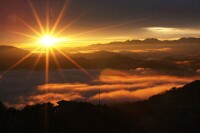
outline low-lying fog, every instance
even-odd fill
[[[3,101],[6,105],[20,108],[27,104],[31,104],[47,102],[49,101],[55,104],[60,100],[70,100],[85,101],[95,103],[97,103],[99,98],[99,88],[101,93],[101,103],[111,103],[131,101],[136,101],[146,99],[153,95],[157,94],[170,89],[173,87],[178,87],[190,82],[194,80],[199,78],[198,74],[187,76],[172,75],[164,74],[154,70],[147,68],[138,68],[131,70],[114,70],[110,69],[98,70],[86,70],[91,74],[97,79],[92,79],[77,69],[60,70],[54,70],[50,71],[49,78],[49,83],[45,85],[45,72],[43,71],[16,70],[11,71],[4,76],[0,78],[0,101]]]

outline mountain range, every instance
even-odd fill
[[[104,46],[108,46],[123,45],[130,45],[145,44],[183,44],[198,43],[199,45],[200,41],[200,38],[189,37],[187,38],[181,38],[177,40],[160,40],[156,38],[149,38],[142,40],[136,40],[136,39],[124,41],[125,42],[112,42],[104,44],[93,44],[88,47]]]
[[[173,56],[173,54],[177,54],[177,52],[166,53],[162,51],[152,52],[136,52],[138,53],[127,51],[122,51],[120,52],[100,50],[93,52],[86,53],[88,52],[71,53],[63,51],[70,57],[79,64],[86,69],[127,69],[148,68],[153,70],[157,70],[163,73],[171,74],[188,75],[197,75],[199,71],[200,65],[200,61],[199,54],[195,54],[195,52],[191,52],[195,55],[190,55],[186,53],[185,55],[177,56]],[[21,49],[11,46],[0,46],[0,70],[5,70],[30,53],[29,51]],[[33,65],[36,61],[39,54],[37,53],[31,53],[33,54],[14,68],[15,69],[33,69]],[[60,54],[56,52],[56,58],[57,58],[61,68],[66,69],[72,69],[77,68],[76,66]],[[35,69],[45,69],[45,54],[42,54],[40,61]],[[57,66],[54,60],[54,56],[50,56],[50,69],[57,69]],[[194,49],[198,51],[197,47]]]

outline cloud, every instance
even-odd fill
[[[175,63],[182,65],[191,65],[191,61],[178,61]]]
[[[147,68],[138,68],[134,70],[136,71],[123,71],[107,69],[102,71],[99,76],[99,81],[92,84],[84,84],[78,83],[72,84],[68,83],[60,84],[53,84],[41,85],[37,87],[38,91],[44,93],[48,91],[49,93],[67,95],[72,93],[82,97],[75,97],[75,99],[71,98],[69,98],[75,100],[79,100],[81,99],[85,101],[93,102],[97,102],[99,98],[99,89],[101,92],[101,101],[104,103],[120,102],[129,101],[134,101],[146,99],[153,95],[157,94],[170,89],[173,87],[179,87],[193,80],[195,78],[193,77],[182,77],[166,75],[161,75],[153,73],[150,74],[146,71],[152,71],[151,69]],[[54,101],[54,102],[58,99],[53,97]]]
[[[150,27],[146,28],[146,29],[152,32],[155,32],[161,34],[187,34],[185,33],[190,34],[199,34],[200,29],[199,31],[199,29],[193,29],[183,28],[179,28],[165,27]]]
[[[106,70],[102,71],[100,76],[99,79],[101,82],[108,83],[139,83],[144,82],[161,83],[165,83],[182,82],[182,83],[184,82],[186,83],[191,81],[194,78],[192,77],[181,77],[168,75],[160,74],[161,75],[155,74],[151,74],[147,73],[152,71],[149,69],[141,68],[137,68],[136,71],[140,70],[141,73],[140,74],[134,73],[134,71],[131,73],[129,73],[125,71],[124,72],[113,70]]]
[[[76,92],[80,93],[87,92],[94,92],[99,90],[99,89],[104,92],[107,91],[112,91],[124,89],[130,90],[134,90],[148,87],[153,85],[149,82],[143,82],[145,83],[131,84],[103,84],[97,85],[81,84],[67,84],[69,83],[61,84],[50,84],[42,85],[37,87],[38,90],[44,93],[47,92],[63,93],[72,92]]]
[[[76,93],[62,93],[64,94],[58,93],[43,93],[45,94],[34,95],[36,96],[31,96],[27,99],[29,100],[28,104],[31,105],[37,103],[45,103],[50,101],[51,103],[56,104],[57,104],[58,101],[63,100],[69,101],[70,100],[78,100],[85,99],[82,96]]]
[[[54,104],[61,100],[69,100],[84,101],[88,102],[97,103],[99,98],[99,90],[101,93],[101,99],[102,103],[107,103],[131,101],[136,101],[146,99],[153,95],[157,94],[170,89],[173,87],[178,87],[197,79],[200,77],[185,77],[173,76],[165,74],[160,74],[148,68],[137,68],[134,70],[117,70],[107,69],[100,71],[98,77],[97,75],[98,80],[86,82],[60,82],[56,80],[54,82],[47,84],[41,84],[40,79],[36,82],[31,80],[25,84],[22,84],[25,80],[22,71],[20,71],[21,76],[12,77],[13,73],[6,79],[13,79],[5,84],[3,79],[3,87],[0,91],[3,97],[1,97],[2,101],[8,106],[16,107],[20,108],[28,104],[30,105],[38,103],[51,102]],[[13,83],[16,78],[16,83],[11,85],[11,81]],[[77,72],[73,70],[73,73],[79,74]],[[12,90],[13,86],[18,88]],[[26,86],[30,86],[31,84],[31,89]],[[18,87],[22,83],[21,87],[22,88]],[[66,73],[72,73],[71,71]],[[22,81],[19,84],[18,81]]]
[[[149,70],[149,68],[142,68],[140,67],[135,69],[136,71],[140,71]]]
[[[89,85],[85,84],[78,83],[74,84],[64,83],[66,84],[51,84],[41,85],[36,88],[40,91],[62,91],[64,90],[67,91],[65,90],[70,91],[78,89],[76,88],[89,87]]]
[[[171,48],[153,48],[151,49],[145,49],[131,50],[127,50],[130,52],[137,53],[141,53],[139,54],[143,53],[154,52],[171,52],[174,50]]]
[[[199,73],[200,73],[200,69],[197,69],[196,72]]]
[[[108,92],[101,93],[100,98],[101,96],[101,102],[104,103],[109,103],[126,102],[142,100],[149,98],[149,97],[160,93],[170,89],[175,86],[178,87],[182,86],[181,85],[175,84],[165,84],[163,85],[159,85],[155,87],[145,88],[147,89],[141,89],[134,91],[124,90],[120,90],[116,91]],[[92,97],[91,97],[89,101],[93,102],[97,102],[99,100],[99,96],[98,94]]]

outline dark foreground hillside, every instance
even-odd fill
[[[186,85],[181,88],[174,88],[169,91],[156,95],[145,101],[130,103],[117,104],[108,106],[104,105],[95,105],[87,103],[78,102],[74,102],[60,101],[57,106],[53,106],[51,103],[32,105],[34,106],[27,106],[21,110],[17,110],[13,108],[6,108],[1,102],[0,107],[0,133],[70,133],[135,133],[139,132],[146,133],[170,133],[174,132],[178,133],[187,132],[196,133],[200,132],[200,81],[195,81],[191,83]]]

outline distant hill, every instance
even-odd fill
[[[28,54],[29,53],[31,53],[29,51],[21,49],[16,47],[5,45],[0,45],[0,57],[3,58],[3,57],[6,58],[11,58],[9,57],[16,58],[21,58]]]
[[[131,45],[146,44],[177,44],[181,43],[182,44],[187,43],[191,44],[189,43],[196,43],[200,44],[200,38],[196,38],[190,37],[188,38],[181,38],[177,40],[160,40],[156,38],[148,38],[144,40],[129,40],[122,42],[112,42],[105,44],[93,44],[88,47],[92,47],[107,46],[114,46],[127,45]]]
[[[150,97],[148,100],[134,103],[121,104],[117,105],[119,110],[123,110],[126,112],[131,112],[130,116],[140,119],[141,125],[145,131],[145,132],[149,132],[154,133],[154,132],[165,133],[173,132],[174,133],[185,132],[183,133],[192,132],[199,132],[200,130],[199,123],[200,125],[200,96],[199,98],[200,92],[200,80],[196,80],[182,87],[178,88],[173,88],[170,90],[154,96]]]
[[[12,65],[14,64],[21,59],[30,53],[30,51],[24,50],[16,47],[5,45],[0,45],[0,70],[3,70],[8,68]]]
[[[153,48],[151,53],[151,49],[144,52],[130,52],[133,50],[145,51],[146,45],[140,48],[131,47],[127,50],[131,51],[121,50],[120,53],[116,48],[116,52],[107,50],[105,47],[96,51],[95,50],[92,52],[86,48],[82,51],[86,52],[66,53],[70,57],[86,69],[120,69],[133,70],[139,68],[148,68],[165,74],[178,75],[197,75],[200,64],[199,46],[191,47],[197,51],[190,50],[191,45],[183,46],[178,44],[178,47],[185,48],[178,50],[184,53],[176,57],[175,54],[179,54],[179,52],[173,49],[172,52],[164,52],[159,50],[161,48]],[[4,70],[7,69],[21,59],[31,52],[22,49],[11,46],[6,46],[2,45],[4,46],[0,46],[0,70]],[[36,62],[38,54],[35,53],[15,67],[14,69],[33,69],[33,65]],[[60,63],[61,68],[66,69],[72,69],[77,68],[76,66],[64,57],[60,53],[56,52],[56,57]],[[43,54],[35,69],[45,69],[45,54]],[[55,62],[54,63],[54,59],[50,54],[50,69],[56,69],[58,68]],[[148,39],[145,41],[149,42],[156,41],[155,39]],[[198,55],[194,54],[198,51]],[[119,46],[124,47],[123,44]],[[158,50],[154,52],[153,49]],[[191,53],[195,55],[190,56]],[[171,58],[165,58],[169,56]],[[183,37],[181,40],[184,41]]]
[[[103,50],[102,51],[98,51],[89,53],[79,53],[71,55],[75,58],[78,57],[83,57],[88,59],[97,58],[105,59],[106,58],[110,58],[114,56],[118,55],[118,53],[111,52]]]
[[[166,59],[163,53],[150,53],[155,56],[155,58],[149,59],[151,57],[150,54],[146,54],[134,53],[129,51],[115,52],[100,50],[101,51],[97,51],[89,53],[77,53],[71,54],[67,53],[68,55],[83,67],[86,69],[125,69],[130,70],[138,68],[151,68],[149,69],[160,71],[168,74],[183,75],[193,75],[197,74],[196,71],[199,67],[200,65],[199,63],[200,61],[198,57],[200,56],[194,56],[186,58],[183,57],[179,59],[175,58]],[[4,70],[7,69],[21,59],[30,53],[30,52],[22,49],[11,46],[0,46],[0,70]],[[36,62],[37,58],[37,54],[32,54],[31,56],[22,62],[17,66],[13,69],[33,69],[33,64]],[[64,69],[72,69],[77,68],[77,67],[59,53],[56,53],[56,56],[59,62],[60,62],[60,66]],[[45,54],[43,54],[36,68],[37,69],[44,69],[45,63]],[[57,69],[57,66],[52,56],[50,56],[50,67],[53,69]],[[192,63],[188,64],[177,64],[176,62],[188,61],[188,59]],[[168,54],[165,55],[169,56]],[[159,57],[164,57],[162,58]]]
[[[159,101],[160,103],[167,104],[174,104],[174,106],[182,106],[184,107],[189,106],[193,104],[196,105],[196,104],[200,104],[200,96],[199,98],[200,92],[200,80],[196,80],[180,88],[174,88],[161,94],[153,96],[149,99],[149,102],[155,103]]]

